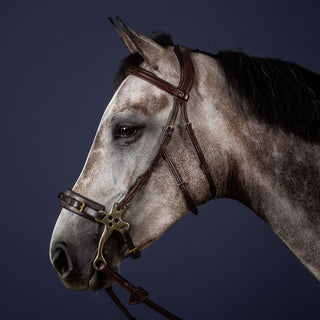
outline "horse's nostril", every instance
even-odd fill
[[[65,251],[63,248],[58,248],[55,253],[53,259],[53,264],[56,269],[60,275],[62,277],[66,276],[66,275],[69,271],[70,268],[69,263],[66,252]]]

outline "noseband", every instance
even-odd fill
[[[185,123],[185,127],[194,147],[199,159],[200,168],[206,177],[211,190],[212,198],[215,197],[216,189],[206,160],[196,137],[190,121],[187,114],[187,103],[194,79],[194,70],[190,55],[191,50],[181,46],[175,46],[174,51],[179,60],[181,76],[178,87],[174,86],[150,72],[139,67],[129,66],[126,70],[126,74],[136,76],[169,93],[173,96],[174,100],[173,108],[168,120],[166,129],[156,155],[145,172],[137,179],[135,183],[130,189],[120,203],[114,203],[110,212],[106,211],[104,206],[81,195],[69,189],[57,196],[61,199],[60,205],[64,208],[92,221],[103,224],[103,231],[99,241],[97,254],[93,262],[93,267],[97,270],[103,272],[130,292],[130,304],[136,304],[142,302],[169,319],[180,319],[153,302],[148,297],[148,293],[143,289],[135,286],[113,270],[108,266],[103,254],[104,245],[112,232],[117,231],[121,233],[123,240],[127,245],[131,257],[137,259],[140,255],[139,248],[135,247],[129,232],[129,223],[122,220],[122,216],[125,211],[127,206],[134,196],[146,182],[157,166],[161,158],[165,160],[179,187],[183,195],[189,210],[195,214],[198,213],[197,207],[191,196],[186,184],[182,178],[174,163],[166,150],[172,136],[179,109],[180,107]],[[111,287],[106,289],[108,293],[124,313],[128,319],[134,319],[116,296]]]

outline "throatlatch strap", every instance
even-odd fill
[[[194,131],[191,123],[188,117],[187,110],[187,105],[186,101],[181,101],[181,109],[184,117],[186,130],[191,140],[195,150],[198,156],[200,164],[200,168],[206,177],[211,191],[211,196],[213,199],[216,195],[216,189],[209,167]],[[175,51],[179,61],[181,72],[181,76],[180,80],[179,87],[188,92],[190,92],[193,83],[194,73],[194,69],[193,64],[190,57],[189,51],[183,50],[177,50],[180,48],[176,46]],[[186,81],[185,79],[189,79],[192,78],[192,82],[191,80]],[[186,74],[186,76],[183,75]]]
[[[198,210],[189,192],[185,182],[182,178],[179,172],[173,162],[171,158],[167,152],[163,152],[163,158],[164,158],[172,174],[175,178],[178,185],[184,197],[187,204],[188,209],[193,213],[197,215],[198,214]]]

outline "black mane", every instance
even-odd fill
[[[216,59],[221,67],[230,86],[236,94],[239,99],[239,107],[246,113],[252,114],[258,119],[272,126],[277,126],[282,128],[285,132],[290,132],[304,140],[309,142],[316,143],[320,143],[320,75],[312,72],[293,63],[277,59],[252,57],[242,52],[224,51],[214,54],[209,53],[198,50],[193,51],[198,52],[212,57]],[[143,62],[143,58],[137,53],[129,56],[122,60],[114,81],[115,85],[119,85],[126,76],[124,72],[128,65],[133,65],[137,66]],[[153,39],[164,47],[174,45],[171,37],[167,34],[159,34]]]
[[[242,52],[223,51],[213,56],[222,68],[229,84],[233,89],[241,100],[248,102],[245,104],[240,102],[239,104],[244,109],[246,104],[248,110],[243,110],[255,115],[256,118],[265,122],[273,126],[279,126],[287,132],[291,132],[304,140],[311,142],[320,142],[320,76],[293,63],[283,61],[278,59],[251,57]]]

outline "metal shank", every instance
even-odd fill
[[[98,266],[99,262],[103,263],[104,265],[108,265],[103,255],[103,251],[104,247],[106,241],[110,235],[114,230],[122,233],[122,230],[129,229],[129,223],[122,221],[122,214],[126,211],[126,207],[119,209],[118,207],[118,203],[113,203],[111,211],[107,213],[107,212],[100,210],[99,213],[105,216],[102,219],[96,218],[96,222],[103,224],[104,228],[98,244],[97,254],[93,262],[93,266],[96,270],[100,270]]]

